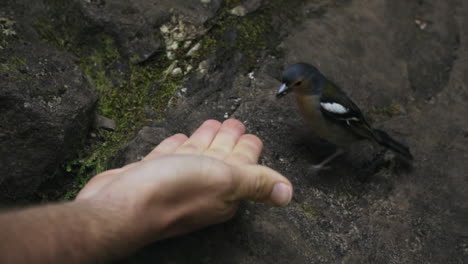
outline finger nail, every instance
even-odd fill
[[[285,206],[291,201],[292,197],[292,187],[284,183],[276,183],[274,186],[270,196],[272,202],[276,205],[281,206]]]

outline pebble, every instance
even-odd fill
[[[428,24],[425,22],[421,20],[417,19],[414,20],[415,24],[417,24],[421,30],[425,30]]]
[[[95,122],[95,124],[97,128],[101,128],[106,130],[113,131],[117,128],[117,125],[115,121],[111,119],[100,115],[96,115]]]
[[[179,47],[179,43],[175,41],[173,43],[168,46],[167,45],[167,50],[177,50]]]
[[[168,33],[169,31],[169,29],[167,25],[162,25],[160,28],[160,32],[164,34]]]
[[[196,44],[187,52],[186,56],[191,57],[193,57],[197,51],[201,48],[201,44],[200,42]]]
[[[169,51],[167,51],[166,54],[167,58],[171,60],[173,60],[175,58],[175,54],[173,52]]]
[[[198,71],[202,74],[203,74],[207,73],[209,65],[208,61],[206,60],[201,62],[200,63],[198,67]]]
[[[247,11],[245,7],[241,5],[238,6],[230,10],[229,13],[236,16],[242,17],[246,15],[247,13]]]
[[[184,50],[185,49],[189,48],[192,43],[192,41],[188,40],[190,41],[187,41],[185,42],[183,48],[184,46]]]
[[[179,61],[175,61],[165,70],[165,74],[172,73],[176,67],[178,62]]]
[[[171,75],[176,76],[181,75],[183,72],[181,68],[179,67],[177,68],[176,68],[172,71]]]

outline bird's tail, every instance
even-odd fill
[[[409,148],[398,142],[392,138],[385,132],[381,130],[375,129],[373,130],[375,138],[375,139],[379,144],[392,150],[398,153],[411,160],[413,160],[413,156],[410,152]]]

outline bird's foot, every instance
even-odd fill
[[[327,170],[331,168],[330,166],[325,166],[327,165],[337,157],[344,153],[344,150],[340,148],[338,149],[337,149],[335,153],[331,155],[318,164],[313,165],[309,168],[312,170],[317,173],[323,170]]]
[[[325,165],[321,163],[319,164],[315,164],[310,166],[310,170],[312,170],[318,172],[324,170],[328,170],[332,168],[329,166],[325,166]]]

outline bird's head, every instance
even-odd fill
[[[325,79],[323,75],[313,66],[309,64],[305,63],[298,63],[288,67],[283,73],[282,80],[282,84],[276,95],[277,97],[281,97],[286,94],[290,91],[297,93],[304,94],[316,95],[321,93],[322,89]]]

